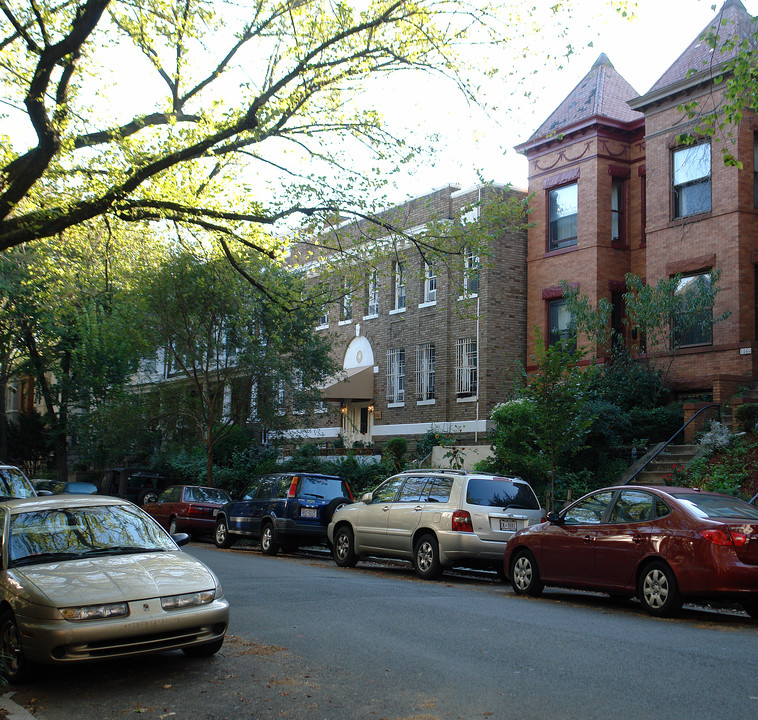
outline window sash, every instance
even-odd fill
[[[573,184],[550,190],[548,194],[549,249],[553,250],[576,244],[577,240],[578,194],[578,184]]]
[[[705,284],[710,286],[710,273],[701,274],[684,277],[678,283],[676,293],[682,296],[682,310],[674,317],[674,347],[683,347],[697,345],[706,345],[712,343],[712,307],[704,308],[696,312],[694,316],[690,315],[689,322],[687,317],[688,309],[688,298],[697,292],[696,284]]]
[[[464,287],[468,295],[477,295],[479,292],[479,284],[480,264],[479,257],[473,251],[467,250],[465,255],[464,276]]]
[[[613,179],[612,183],[611,206],[611,242],[618,242],[623,241],[623,206],[624,200],[623,196],[624,184],[623,180],[619,179]]]
[[[404,402],[405,366],[405,359],[404,348],[392,348],[387,351],[387,398],[389,402],[396,403]]]
[[[378,310],[379,292],[376,272],[373,272],[368,286],[367,307],[367,316],[378,315]]]
[[[437,280],[436,271],[432,265],[425,264],[424,295],[424,302],[436,302],[436,296]]]
[[[678,218],[710,211],[711,207],[711,156],[709,143],[702,143],[697,145],[676,149],[673,154],[674,216]]]
[[[430,343],[417,346],[416,361],[416,398],[419,400],[430,400],[435,398],[435,347],[433,343]]]
[[[576,346],[576,340],[573,329],[573,321],[564,299],[557,299],[549,302],[548,309],[548,346],[551,347],[563,343],[571,350],[575,350]]]
[[[398,310],[405,309],[406,305],[405,269],[404,264],[400,262],[396,262],[395,267],[395,276],[394,309]]]
[[[456,341],[456,394],[459,396],[476,396],[478,387],[478,362],[477,343],[475,339],[471,338],[464,338]]]

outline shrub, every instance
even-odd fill
[[[382,450],[382,458],[385,465],[392,468],[392,472],[398,472],[403,469],[405,455],[407,451],[407,441],[405,437],[396,437],[387,441]]]
[[[747,432],[755,432],[758,424],[758,403],[749,403],[736,406],[734,412],[735,419],[740,430]]]
[[[654,443],[668,440],[683,424],[683,409],[681,403],[673,403],[666,406],[650,409],[640,407],[632,408],[629,413],[630,425],[635,438],[643,437],[648,439],[650,443]],[[631,440],[633,435],[629,435],[626,439]]]

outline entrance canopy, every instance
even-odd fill
[[[374,390],[373,366],[346,369],[331,379],[321,390],[323,398],[329,400],[373,400]]]

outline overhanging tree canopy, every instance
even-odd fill
[[[456,55],[460,48],[508,42],[529,34],[530,3],[508,0],[498,7],[447,0],[370,0],[359,3],[330,3],[319,0],[255,0],[234,5],[210,0],[183,0],[179,2],[106,0],[3,0],[0,41],[4,102],[7,111],[0,160],[0,251],[39,238],[55,237],[91,219],[114,217],[136,223],[168,221],[214,233],[232,261],[241,243],[248,249],[276,258],[279,247],[259,230],[300,213],[308,216],[347,207],[353,208],[417,150],[391,132],[379,112],[388,95],[364,93],[368,79],[375,76],[391,87],[389,79],[411,69],[447,75],[474,99],[475,92]],[[571,3],[556,3],[549,11],[553,15]]]

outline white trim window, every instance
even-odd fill
[[[317,327],[327,327],[329,323],[329,308],[328,304],[324,304],[321,310],[321,313],[318,319],[317,323]]]
[[[432,303],[436,302],[437,296],[437,279],[436,270],[433,265],[425,262],[424,279],[424,291],[423,295],[424,299],[424,303]]]
[[[406,310],[406,289],[405,268],[405,264],[399,261],[395,261],[394,266],[393,291],[394,301],[394,311]]]
[[[420,401],[435,400],[435,343],[417,344],[416,359],[416,398]]]
[[[476,397],[478,389],[478,359],[477,342],[475,338],[461,338],[456,341],[456,393],[458,397]]]
[[[698,144],[675,149],[672,157],[674,218],[680,218],[711,211],[711,150],[710,143],[705,142]]]
[[[352,319],[352,294],[347,290],[340,300],[340,322],[350,322]]]
[[[480,282],[480,257],[470,249],[466,248],[464,259],[464,288],[467,296],[473,296],[478,295]]]
[[[387,398],[389,403],[403,403],[405,398],[404,392],[405,376],[405,355],[404,348],[392,348],[387,351]]]
[[[372,317],[378,315],[379,307],[379,290],[377,276],[377,272],[373,271],[371,274],[367,289],[367,317]]]

